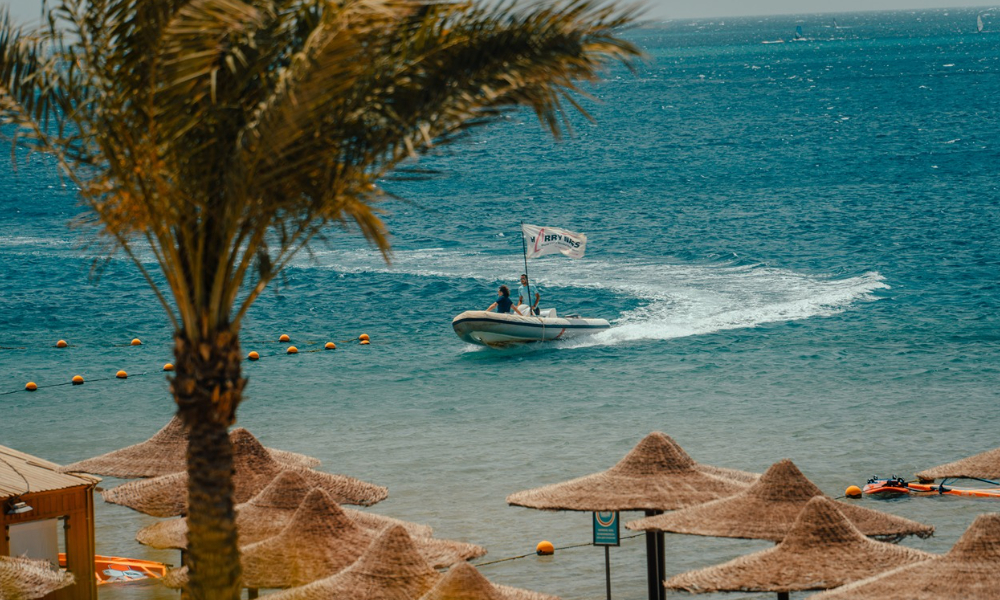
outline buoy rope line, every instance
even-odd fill
[[[84,380],[80,376],[75,376],[68,381],[43,385],[39,385],[31,382],[23,388],[14,390],[0,392],[0,396],[8,395],[20,392],[31,392],[46,388],[58,387],[68,385],[82,385],[83,383],[107,381],[147,375],[153,372],[144,372],[129,375],[121,371],[113,377],[106,377]],[[252,363],[264,358],[298,354],[324,352],[336,349],[334,342],[326,342],[323,346],[313,349],[300,351],[294,346],[289,347],[286,351],[267,354],[258,354],[255,350],[242,359],[243,362]],[[344,344],[357,341],[364,345],[370,344],[370,337],[366,334],[361,334],[360,336],[340,341],[336,343]],[[174,370],[172,364],[168,363],[163,369],[156,372],[168,372]],[[59,344],[51,347],[63,349],[70,346],[61,340]],[[309,345],[316,345],[322,342],[305,341],[301,343]],[[132,343],[118,346],[128,347],[141,345],[141,343]],[[8,347],[0,347],[0,349],[16,349]],[[250,342],[249,345],[263,342]],[[278,343],[289,343],[279,341]]]
[[[43,346],[34,345],[28,346],[0,346],[0,350],[27,350],[39,348],[81,348],[85,346],[74,344],[68,344],[63,347],[59,347],[54,344]],[[130,343],[100,344],[88,345],[85,347],[108,348],[117,348],[149,345],[145,342],[138,344]],[[273,339],[267,340],[253,340],[240,342],[245,347],[252,345],[263,344],[280,344],[289,342]],[[346,344],[352,342],[360,341],[361,337],[355,337],[342,340],[333,341],[338,344]],[[324,344],[327,342],[311,341],[305,341],[299,343],[306,346],[311,345]]]
[[[256,344],[265,344],[290,343],[290,341],[272,340],[250,340],[248,341],[241,341],[241,346],[247,347]],[[363,338],[359,336],[343,340],[334,340],[335,343],[342,344],[358,341]],[[307,345],[314,345],[326,342],[312,341],[305,341],[300,344]]]
[[[262,358],[282,356],[290,353],[286,351],[269,354],[258,354],[258,359],[249,359],[248,357],[244,357],[244,361],[252,362]],[[316,349],[306,350],[302,350],[295,352],[290,354],[299,354],[310,353],[325,352],[329,350],[321,347]],[[339,343],[345,343],[343,342],[336,342]],[[347,340],[350,341],[355,341],[353,340]]]
[[[499,563],[515,560],[538,555],[537,551],[526,553],[526,554],[504,558],[486,562],[473,563],[474,566],[479,567],[493,565]],[[593,546],[593,543],[588,542],[586,543],[582,543],[559,547],[555,547],[552,551],[578,548],[588,546]],[[633,535],[620,537],[621,540],[631,539],[645,535],[645,532]]]
[[[116,376],[114,377],[106,377],[86,380],[86,383],[105,381],[109,381],[119,379],[124,379],[143,376],[149,374],[148,372],[143,372],[141,373],[129,374],[125,377],[120,378]],[[78,385],[71,380],[65,382],[55,383],[44,385],[37,385],[36,390],[71,385]],[[0,392],[0,396],[4,395],[8,395],[21,392],[28,392],[29,390],[23,388],[17,390]]]

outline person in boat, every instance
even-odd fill
[[[510,313],[514,302],[510,298],[510,293],[509,289],[505,284],[499,287],[497,300],[486,309],[486,313],[495,309],[499,313]]]
[[[520,285],[518,292],[517,312],[520,314],[527,314],[528,309],[527,306],[530,306],[531,313],[538,315],[539,313],[538,304],[540,300],[540,289],[537,285],[529,286],[528,278],[526,274],[522,274],[520,278]],[[530,301],[533,295],[534,301]]]

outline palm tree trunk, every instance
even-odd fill
[[[233,495],[233,455],[227,429],[235,420],[235,414],[245,382],[240,376],[240,354],[238,336],[225,326],[217,334],[204,336],[207,342],[191,343],[182,332],[175,333],[175,376],[172,382],[172,389],[180,417],[187,427],[189,435],[187,456],[188,470],[188,548],[184,561],[189,570],[188,596],[193,600],[240,600],[241,572],[237,541]]]

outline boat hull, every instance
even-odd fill
[[[474,344],[496,347],[534,342],[562,340],[593,334],[610,329],[610,323],[603,319],[594,319],[571,317],[564,318],[560,317],[552,318],[480,311],[466,311],[455,317],[452,324],[455,332],[463,341]]]

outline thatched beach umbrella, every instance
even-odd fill
[[[654,516],[661,511],[689,507],[735,494],[747,488],[747,483],[735,477],[726,478],[707,473],[705,467],[697,463],[666,434],[655,432],[646,436],[616,465],[605,471],[564,482],[513,494],[506,499],[509,504],[547,510],[614,511],[640,510]],[[652,532],[647,534],[647,548],[649,596],[652,600],[663,597],[662,582],[665,572],[662,534]],[[744,480],[753,479],[753,474],[745,474]]]
[[[945,554],[917,564],[906,566],[811,597],[815,600],[939,600],[943,598],[960,598],[964,600],[995,600],[1000,597],[1000,513],[980,514],[953,547]]]
[[[312,488],[297,471],[283,471],[259,493],[247,502],[236,506],[236,522],[240,546],[249,545],[279,534],[286,526]],[[162,549],[187,549],[187,518],[183,517],[159,522],[141,529],[135,537],[140,543]],[[395,525],[403,526],[413,537],[430,537],[433,532],[430,526],[405,521],[377,514],[341,507],[356,525],[369,530],[380,531]]]
[[[0,600],[29,600],[43,597],[54,591],[73,584],[74,580],[72,573],[55,570],[47,560],[16,557],[0,556]]]
[[[448,571],[421,600],[558,600],[558,597],[512,587],[493,584],[484,577],[473,565],[464,562],[455,564]]]
[[[935,556],[925,552],[867,538],[839,511],[840,503],[816,495],[808,502],[783,540],[775,547],[738,558],[723,564],[678,575],[667,580],[664,584],[666,588],[698,593],[729,591],[756,592],[777,592],[779,599],[787,599],[789,592],[830,589],[905,565],[923,561]]]
[[[261,588],[289,588],[303,585],[335,574],[354,563],[380,534],[360,527],[322,490],[317,488],[310,491],[290,522],[279,534],[240,548],[243,577],[243,586],[255,590]],[[424,537],[411,538],[415,549],[432,568],[444,568],[460,562],[485,555],[487,550],[474,544]],[[178,571],[171,576],[170,585],[183,585],[186,580],[185,572]]]
[[[929,481],[942,478],[1000,479],[1000,447],[973,456],[918,472],[917,477],[922,480]]]
[[[417,549],[413,541],[402,527],[393,527],[381,533],[356,562],[337,574],[303,586],[279,592],[268,596],[270,600],[415,600],[428,593],[443,576],[430,566]]]
[[[180,419],[176,416],[147,441],[61,467],[59,471],[67,473],[77,472],[124,478],[142,478],[153,477],[185,471],[187,467],[186,459],[187,433]],[[315,467],[321,463],[318,459],[292,452],[272,449],[266,449],[272,458],[284,465],[295,467]],[[234,433],[247,430],[240,428],[230,434],[231,440]]]
[[[286,588],[298,586],[335,574],[354,563],[373,542],[377,534],[354,523],[324,490],[315,489],[310,492],[289,523],[278,535],[241,548],[241,560],[243,567],[244,586],[251,588]],[[471,544],[423,537],[412,539],[414,546],[428,564],[435,568],[443,568],[459,562],[482,556],[487,552],[484,548]]]
[[[736,495],[675,512],[647,518],[627,523],[626,528],[634,530],[659,531],[697,535],[781,541],[791,528],[800,512],[813,497],[826,496],[788,459],[773,464],[759,481]],[[908,519],[858,506],[840,503],[839,509],[864,535],[887,540],[897,540],[908,535],[929,537],[935,528]]]
[[[184,514],[187,509],[187,472],[181,472],[158,477],[130,482],[103,492],[104,499],[110,503],[119,504],[156,517],[169,517]],[[232,435],[234,451],[234,502],[239,503],[246,502],[263,489],[286,468],[273,459],[263,446],[245,430],[235,430]],[[311,485],[326,490],[338,502],[350,504],[371,505],[388,497],[387,488],[342,475],[335,475],[304,468],[292,468]]]
[[[620,461],[608,470],[568,481],[512,494],[506,498],[509,504],[545,510],[612,511],[636,510],[674,510],[733,495],[745,489],[748,484],[743,481],[723,478],[708,473],[690,458],[673,440],[663,433],[655,432],[646,436]]]

